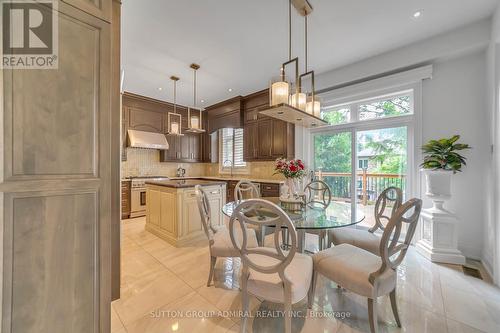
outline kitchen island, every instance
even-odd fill
[[[205,191],[209,200],[211,211],[211,221],[214,226],[223,225],[224,219],[221,210],[226,201],[226,182],[222,181],[194,179],[187,179],[183,180],[173,180],[151,181],[146,181],[146,230],[165,240],[176,247],[187,246],[206,237],[201,223],[201,219],[197,205],[197,201],[194,186],[201,185]]]

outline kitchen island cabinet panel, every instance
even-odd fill
[[[171,186],[175,181],[166,181],[163,186],[160,181],[154,184],[147,184],[146,230],[154,234],[175,246],[185,246],[190,245],[206,237],[203,228],[198,208],[194,185],[179,185]],[[224,221],[222,212],[222,208],[226,201],[226,186],[224,182],[213,182],[200,180],[208,197],[211,211],[211,221],[214,226],[223,225]]]

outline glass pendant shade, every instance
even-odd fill
[[[311,96],[310,96],[306,104],[306,112],[317,117],[321,116],[320,115],[321,107],[321,102],[319,97],[318,96],[314,96],[314,98]]]
[[[181,127],[182,119],[181,115],[176,113],[171,113],[170,111],[167,115],[167,133],[173,135],[182,135]]]
[[[280,104],[287,104],[288,102],[290,91],[290,85],[285,77],[280,76],[272,79],[270,86],[270,105],[273,106]]]
[[[199,118],[198,116],[191,116],[190,123],[191,126],[190,127],[194,129],[198,129],[200,128],[199,123],[200,125]]]
[[[300,110],[305,111],[306,109],[307,96],[305,93],[299,92],[298,93],[294,93],[290,98],[290,105]]]
[[[171,124],[170,133],[175,134],[179,134],[179,123],[175,122],[172,122]]]

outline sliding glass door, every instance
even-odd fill
[[[370,228],[375,224],[374,215],[375,202],[383,190],[392,186],[400,188],[403,192],[403,201],[407,200],[411,191],[412,184],[410,175],[414,170],[412,155],[413,137],[413,91],[407,91],[400,93],[338,105],[326,106],[322,112],[323,119],[329,121],[332,126],[312,131],[312,153],[313,165],[317,178],[326,182],[331,188],[334,200],[351,203],[353,213],[357,211],[362,211],[366,217],[359,227]],[[386,216],[391,216],[389,211]],[[385,207],[390,210],[393,207]]]

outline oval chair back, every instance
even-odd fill
[[[195,185],[195,192],[197,200],[197,204],[201,218],[203,229],[209,241],[209,244],[212,245],[214,241],[213,240],[213,236],[216,231],[213,227],[211,223],[211,216],[210,207],[207,195],[200,185]]]
[[[323,181],[319,180],[314,180],[307,185],[304,190],[306,197],[306,202],[309,206],[313,207],[315,206],[319,206],[324,209],[328,207],[331,202],[332,198],[331,190],[328,184]]]
[[[390,269],[395,270],[403,260],[409,247],[417,226],[422,206],[422,200],[414,198],[401,205],[390,219],[383,233],[380,244],[380,251],[382,262],[382,264],[378,271],[371,274],[370,277],[370,282],[374,283],[377,277],[383,274],[386,270]],[[408,225],[406,235],[404,241],[398,244],[399,238],[405,222]],[[407,217],[408,213],[411,216]]]
[[[256,185],[249,181],[245,180],[240,180],[236,185],[234,191],[234,201],[238,201],[246,199],[260,198],[260,194]]]
[[[372,233],[380,229],[384,232],[385,227],[381,220],[385,220],[387,224],[391,218],[402,204],[403,196],[402,189],[395,187],[388,187],[381,193],[377,199],[375,206],[374,213],[375,221],[375,225],[368,230]],[[390,216],[385,215],[385,210],[392,202],[392,207],[390,211]]]
[[[246,271],[250,268],[256,271],[267,274],[278,273],[283,282],[290,282],[285,275],[285,269],[292,260],[296,252],[297,240],[297,236],[295,228],[289,216],[278,206],[268,201],[261,199],[250,199],[243,202],[236,207],[231,217],[229,224],[230,235],[233,245],[240,253],[244,271]],[[247,248],[247,232],[245,226],[247,224],[261,226],[275,226],[274,231],[274,247],[270,248],[261,247],[251,248]],[[284,253],[280,245],[281,227],[287,227],[291,240],[290,250]],[[277,260],[271,260],[274,264],[264,266],[252,260],[252,255],[266,256]],[[239,238],[235,229],[237,222],[242,232]]]

